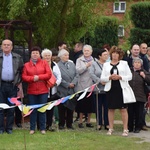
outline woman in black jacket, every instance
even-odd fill
[[[129,83],[132,88],[135,95],[136,101],[136,103],[134,103],[128,104],[128,126],[129,132],[139,133],[142,127],[142,120],[144,105],[147,100],[146,94],[145,91],[145,85],[146,83],[150,83],[150,73],[149,73],[143,69],[142,68],[143,63],[142,59],[138,58],[134,59],[133,60],[133,67],[131,71],[132,71],[132,79]]]

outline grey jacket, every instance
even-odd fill
[[[68,61],[66,65],[61,61],[59,61],[58,64],[61,74],[62,80],[60,84],[57,89],[57,91],[60,97],[62,97],[70,95],[75,93],[76,92],[76,87],[78,79],[78,75],[76,70],[75,65],[73,62]],[[71,83],[74,83],[75,87],[75,88],[69,88],[69,84]]]
[[[95,60],[92,65],[90,69],[90,75],[94,84],[97,83],[99,83],[97,86],[98,88],[99,89],[95,88],[95,91],[99,91],[101,93],[105,93],[104,90],[104,86],[100,83],[99,84],[100,81],[100,79],[102,71],[102,67],[104,67],[97,61],[99,60]]]
[[[17,54],[12,52],[13,62],[13,68],[14,76],[14,80],[13,84],[14,86],[19,84],[21,81],[21,75],[23,67],[23,61],[21,56]],[[1,79],[2,67],[3,57],[3,53],[0,53],[0,86],[1,84]]]
[[[79,73],[78,84],[77,89],[78,91],[83,90],[88,87],[90,87],[93,83],[93,82],[90,75],[89,70],[90,72],[90,67],[87,68],[86,65],[87,63],[85,59],[84,60],[84,56],[81,56],[81,57],[77,59],[76,66],[77,72]],[[94,60],[91,61],[94,62]]]

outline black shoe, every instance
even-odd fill
[[[2,130],[0,130],[0,134],[3,134],[5,132]]]
[[[93,128],[94,126],[90,123],[86,123],[86,127]]]
[[[84,128],[84,127],[82,123],[79,123],[78,126],[80,128]]]
[[[139,133],[141,131],[139,129],[135,129],[134,132],[135,133]]]
[[[55,132],[55,128],[54,130],[51,126],[48,130],[52,132]]]
[[[105,126],[105,130],[109,130],[109,127]]]
[[[68,126],[67,129],[72,130],[74,130],[74,127],[72,126]]]
[[[6,130],[7,134],[12,134],[12,130]]]
[[[59,126],[60,131],[61,130],[65,129],[65,127],[63,126]]]
[[[22,128],[22,127],[21,123],[17,123],[16,125],[18,128]]]

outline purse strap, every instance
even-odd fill
[[[95,58],[94,57],[94,61],[97,63],[101,70],[102,70],[102,67],[101,66]]]

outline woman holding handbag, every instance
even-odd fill
[[[41,54],[43,59],[47,61],[51,70],[52,70],[53,74],[53,75],[56,79],[55,85],[54,86],[52,82],[51,81],[51,77],[49,81],[50,81],[49,84],[50,82],[49,86],[49,90],[48,101],[51,101],[56,100],[60,98],[57,93],[57,86],[59,86],[61,82],[62,78],[61,77],[61,73],[59,68],[57,64],[53,61],[51,61],[52,57],[52,51],[48,49],[44,49]],[[52,127],[53,118],[54,106],[51,110],[47,110],[46,113],[47,120],[46,121],[46,129],[50,131],[54,131],[54,129]],[[54,82],[54,79],[53,80]]]

